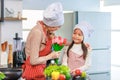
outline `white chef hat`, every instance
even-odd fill
[[[91,36],[91,32],[92,34],[94,30],[93,28],[88,22],[82,21],[82,22],[76,25],[75,24],[74,31],[77,27],[78,28],[82,31],[85,38],[87,38]]]
[[[62,5],[60,2],[55,2],[57,3],[53,3],[49,6],[48,7],[44,12],[43,15],[43,21],[46,25],[50,26],[54,26],[52,27],[57,26],[62,26],[64,22],[64,17]]]

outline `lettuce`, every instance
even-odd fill
[[[2,72],[0,72],[0,80],[2,80],[6,77],[4,73]]]
[[[70,71],[70,70],[68,66],[62,65],[57,66],[59,65],[49,65],[49,66],[45,68],[44,73],[46,77],[51,77],[51,73],[54,71],[57,71],[61,73],[59,74],[64,74],[65,75],[71,72]]]

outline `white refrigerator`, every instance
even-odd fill
[[[111,49],[110,51],[111,47],[111,13],[107,12],[84,12],[78,11],[78,22],[82,21],[86,21],[90,23],[93,27],[94,28],[94,32],[91,37],[85,40],[87,42],[91,45],[92,49],[91,56],[91,66],[89,70],[87,71],[91,80],[110,80],[111,68]]]
[[[91,12],[75,11],[77,12],[73,12],[65,13],[65,22],[63,26],[56,32],[56,35],[59,35],[66,38],[70,41],[71,41],[71,39],[73,28],[75,25],[76,24],[82,21],[86,21],[90,23],[93,27],[94,28],[94,32],[91,37],[85,40],[85,42],[88,42],[91,46],[93,50],[92,49],[91,58],[92,60],[91,61],[92,63],[90,69],[87,71],[89,75],[91,80],[110,80],[111,68],[111,49],[110,51],[111,45],[111,13],[107,12]]]

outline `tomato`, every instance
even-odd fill
[[[76,69],[75,72],[76,75],[78,76],[82,74],[82,72],[78,69]]]
[[[60,80],[66,80],[66,78],[64,74],[60,74],[59,79]]]

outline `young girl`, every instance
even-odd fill
[[[76,25],[74,28],[72,36],[72,42],[69,46],[67,50],[67,64],[69,67],[71,71],[71,74],[74,75],[75,75],[75,70],[78,69],[82,70],[83,71],[87,70],[90,65],[90,53],[91,49],[89,45],[84,43],[84,38],[85,38],[89,37],[91,32],[92,32],[92,28],[89,27],[91,26],[87,26],[89,25],[83,22],[81,23]]]

